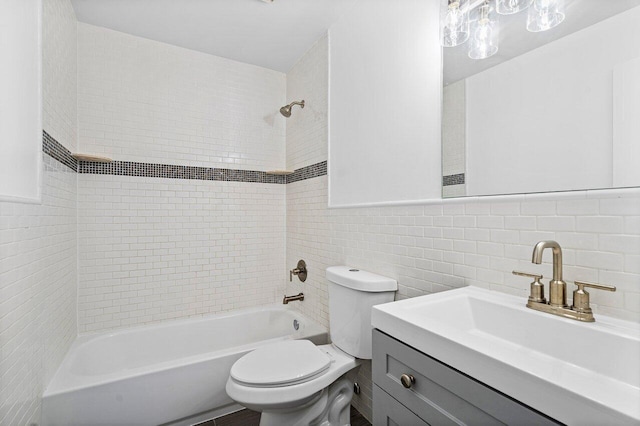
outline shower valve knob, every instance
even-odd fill
[[[293,279],[293,275],[297,275],[301,282],[305,282],[307,277],[307,273],[306,264],[303,260],[299,260],[295,269],[291,270],[290,271],[290,281],[291,283]]]

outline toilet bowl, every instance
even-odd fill
[[[227,394],[238,403],[253,410],[262,412],[260,426],[301,425],[343,426],[350,424],[350,404],[353,393],[353,383],[346,374],[360,365],[360,359],[371,359],[371,309],[374,305],[392,301],[397,285],[395,280],[344,266],[326,268],[329,289],[330,333],[333,344],[317,346],[306,340],[295,340],[279,342],[257,349],[242,357],[232,366],[226,386]]]
[[[266,346],[248,354],[233,365],[226,387],[227,394],[234,400],[249,409],[262,412],[260,425],[306,425],[320,423],[326,419],[343,417],[342,422],[328,424],[349,424],[349,407],[352,395],[353,383],[342,376],[360,365],[360,361],[331,344],[318,346],[306,340],[291,340]]]

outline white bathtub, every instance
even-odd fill
[[[245,353],[267,343],[287,339],[308,339],[323,345],[327,340],[326,330],[295,311],[284,307],[270,307],[237,311],[232,313],[201,318],[176,321],[103,334],[79,336],[75,341],[43,395],[42,425],[188,425],[239,409],[225,393],[225,384],[232,364]],[[294,329],[294,319],[300,324],[298,330]]]

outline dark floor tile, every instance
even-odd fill
[[[258,426],[260,419],[260,413],[245,409],[198,425],[199,426]],[[353,407],[351,407],[351,426],[371,426],[367,419],[363,416]]]
[[[371,426],[371,423],[358,411],[353,407],[351,407],[351,414],[350,418],[351,426]]]
[[[260,421],[260,413],[247,409],[245,409],[216,419],[215,420],[215,426],[258,426]]]

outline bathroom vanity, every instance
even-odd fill
[[[373,340],[373,425],[402,424],[532,424],[541,425],[564,424],[572,425],[593,424],[639,425],[640,418],[640,325],[599,315],[590,323],[560,317],[526,308],[527,299],[473,287],[458,289],[376,306],[372,310]]]
[[[523,425],[555,425],[559,423],[515,400],[378,330],[374,330],[373,335],[373,418],[375,425],[399,424],[428,425],[482,424],[487,425],[514,424]]]

